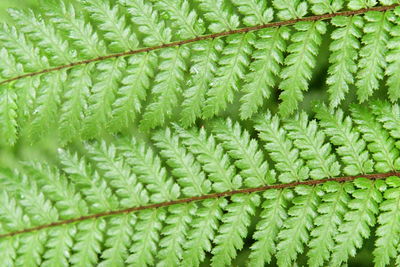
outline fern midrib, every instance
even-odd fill
[[[202,200],[233,196],[233,195],[251,193],[261,192],[272,189],[276,189],[293,188],[297,186],[304,185],[314,186],[332,181],[341,182],[339,183],[355,181],[358,178],[365,178],[371,180],[381,180],[393,176],[400,177],[400,172],[390,172],[386,173],[379,173],[351,176],[345,176],[315,180],[311,180],[301,181],[283,184],[277,184],[251,188],[246,188],[218,193],[214,193],[205,195],[187,198],[152,204],[143,206],[127,208],[128,209],[114,210],[102,212],[76,218],[70,219],[37,226],[16,231],[0,234],[0,239],[26,233],[34,232],[40,230],[89,220],[112,216],[152,209],[156,209],[181,204],[200,201]]]
[[[145,47],[133,50],[107,55],[85,60],[73,62],[68,64],[56,66],[41,70],[27,73],[1,81],[0,85],[25,78],[39,75],[64,69],[87,64],[94,62],[104,61],[108,59],[123,57],[140,53],[143,53],[170,47],[179,46],[204,40],[217,38],[237,34],[260,30],[267,28],[278,27],[292,25],[298,22],[307,21],[314,21],[327,20],[339,16],[349,16],[360,15],[372,11],[382,12],[392,10],[399,6],[400,4],[394,4],[387,6],[379,6],[349,11],[343,11],[339,12],[293,19],[292,20],[280,21],[259,25],[221,32],[207,35],[197,36],[195,38],[172,42],[150,47]]]

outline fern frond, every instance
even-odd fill
[[[193,38],[198,36],[204,32],[204,28],[201,21],[198,17],[195,10],[190,8],[188,0],[180,0],[171,2],[163,0],[156,2],[156,6],[161,10],[170,16],[173,21],[173,27],[178,29],[176,35],[178,40],[187,39]]]
[[[306,15],[308,7],[307,2],[302,2],[298,0],[293,1],[281,0],[274,0],[273,3],[274,7],[279,10],[278,11],[277,16],[282,20],[286,20],[300,18]]]
[[[328,69],[329,76],[326,81],[329,86],[328,91],[330,95],[330,107],[337,107],[345,97],[345,95],[349,90],[349,85],[354,82],[354,74],[357,70],[357,66],[354,61],[359,57],[357,51],[360,47],[360,43],[358,39],[362,34],[360,29],[363,25],[363,19],[358,16],[352,17],[336,17],[330,22],[338,28],[332,32],[331,37],[333,40],[330,46],[331,54],[329,60],[332,65]]]
[[[214,242],[216,245],[212,251],[213,255],[212,260],[212,266],[221,266],[230,265],[232,258],[236,257],[236,250],[241,250],[243,247],[243,240],[247,235],[247,229],[251,222],[250,218],[255,212],[255,206],[259,205],[259,195],[249,194],[247,195],[236,195],[231,198],[232,203],[225,208],[227,213],[221,218],[222,224],[218,230],[219,234],[215,236]]]
[[[93,86],[91,89],[91,94],[88,99],[89,106],[88,106],[84,123],[83,134],[89,137],[96,137],[99,133],[99,129],[104,129],[107,125],[108,119],[111,114],[112,103],[114,102],[116,93],[120,80],[123,75],[123,71],[126,66],[126,63],[124,59],[118,59],[102,63],[97,65],[97,71],[101,73],[97,80],[93,82]]]
[[[146,148],[143,143],[137,143],[135,139],[131,139],[131,143],[126,144],[122,144],[120,149],[124,151],[124,155],[131,167],[138,176],[141,182],[146,185],[147,189],[152,193],[151,199],[154,203],[171,200],[178,198],[180,194],[180,187],[169,177],[167,177],[166,169],[161,164],[160,159],[150,148]]]
[[[42,191],[48,199],[55,203],[55,207],[63,211],[59,213],[61,218],[67,219],[79,217],[88,214],[88,208],[87,203],[83,200],[82,195],[78,192],[76,187],[67,180],[67,177],[60,175],[59,171],[55,168],[51,168],[43,163],[35,162],[25,164],[27,175],[36,179]]]
[[[254,33],[247,33],[240,36],[232,36],[227,39],[226,43],[227,43],[222,52],[222,56],[219,62],[219,67],[216,71],[216,76],[210,84],[210,88],[208,92],[203,114],[205,118],[209,118],[219,113],[219,112],[227,107],[227,103],[233,103],[234,91],[238,91],[238,86],[237,88],[238,81],[244,77],[245,67],[250,64],[249,57],[252,51],[251,43],[254,41]]]
[[[119,201],[122,207],[142,206],[148,202],[148,194],[143,185],[138,181],[136,176],[130,169],[129,165],[125,163],[123,159],[118,159],[116,155],[116,147],[112,145],[108,147],[104,142],[96,146],[92,145],[88,145],[87,149],[91,155],[91,159],[96,162],[98,169],[103,171],[103,177],[108,180],[111,187],[115,190],[115,194],[119,197]]]
[[[384,101],[367,102],[375,93],[378,98],[387,90],[391,102],[398,101],[400,1],[396,0],[271,0],[173,0],[148,1],[138,0],[77,0],[73,3],[51,0],[39,11],[10,9],[10,21],[0,27],[0,266],[198,266],[204,264],[215,266],[238,265],[261,266],[275,263],[279,266],[291,266],[305,262],[311,266],[347,266],[367,239],[376,243],[371,257],[377,267],[400,263],[399,215],[400,147],[400,105]],[[314,95],[304,95],[327,70],[327,104],[318,101],[312,114],[297,110],[300,105],[307,110]],[[337,107],[351,98],[350,87],[361,104]],[[324,68],[316,62],[327,58]],[[251,250],[243,250],[246,243]]]
[[[186,266],[198,266],[205,258],[205,251],[210,252],[212,245],[210,241],[214,239],[216,231],[219,225],[219,219],[222,218],[222,210],[227,204],[226,199],[220,198],[222,199],[206,200],[202,202],[202,207],[200,207],[196,213],[197,217],[193,219],[192,228],[187,234],[187,240],[184,246],[184,251],[183,255],[182,264]]]
[[[226,149],[231,157],[236,160],[235,165],[241,170],[240,174],[244,178],[244,182],[247,187],[256,187],[268,184],[273,184],[275,181],[275,172],[269,170],[269,166],[265,160],[262,152],[259,148],[256,140],[250,138],[249,134],[246,130],[242,130],[239,123],[234,123],[229,119],[225,122],[218,122],[215,124],[214,131],[216,134],[217,139],[221,140],[225,149]]]
[[[391,27],[389,20],[392,15],[392,12],[379,13],[381,12],[369,12],[365,14],[366,24],[363,29],[365,34],[362,40],[363,46],[360,51],[360,60],[358,64],[359,71],[358,72],[356,85],[358,89],[357,94],[360,101],[361,102],[365,101],[379,86],[379,82],[383,77],[383,71],[387,64],[385,58],[387,50],[387,43],[389,38],[388,33]]]
[[[68,4],[61,2],[51,1],[48,7],[46,6],[47,10],[46,14],[51,17],[50,21],[54,23],[62,30],[67,33],[69,38],[72,40],[71,44],[80,54],[78,55],[84,58],[91,58],[100,56],[106,54],[106,46],[103,40],[100,39],[98,35],[94,30],[91,24],[85,20],[72,4]]]
[[[26,33],[40,48],[42,48],[49,57],[51,63],[56,64],[66,64],[72,62],[76,55],[76,51],[71,49],[66,41],[57,33],[55,28],[50,24],[45,22],[40,16],[36,16],[33,11],[27,12],[22,12],[18,10],[14,9],[10,9],[9,12],[19,27],[21,27],[22,32]]]
[[[359,129],[362,134],[364,139],[369,142],[368,147],[370,152],[372,152],[372,156],[376,162],[375,169],[380,172],[388,172],[397,169],[399,165],[399,151],[395,146],[395,142],[383,128],[375,119],[368,110],[367,108],[359,106],[352,107],[352,112],[355,122],[359,125]]]
[[[155,84],[152,90],[152,92],[155,98],[155,102],[151,103],[145,110],[141,123],[141,127],[146,130],[154,128],[165,123],[166,118],[170,117],[174,106],[178,103],[178,95],[182,90],[181,84],[184,78],[184,73],[186,70],[186,65],[185,61],[189,54],[187,47],[178,47],[176,48],[170,48],[161,52],[159,56],[163,62],[159,66],[159,71],[155,78]]]
[[[63,166],[64,171],[70,175],[70,176],[75,182],[82,193],[91,205],[89,209],[93,212],[101,210],[110,210],[115,209],[118,205],[117,200],[104,180],[100,178],[97,172],[92,172],[90,168],[87,164],[84,159],[79,159],[77,154],[73,154],[69,152],[64,150],[60,150],[59,153],[61,162]]]
[[[238,175],[236,175],[234,166],[230,164],[230,159],[224,152],[221,145],[216,143],[214,136],[212,135],[207,136],[206,130],[202,129],[198,132],[191,130],[186,130],[176,125],[176,128],[184,143],[193,154],[197,155],[197,159],[203,166],[204,171],[209,174],[209,178],[213,183],[213,189],[218,192],[222,192],[239,188],[242,182],[242,178]]]
[[[320,124],[324,129],[325,133],[329,136],[331,141],[334,145],[339,146],[337,153],[341,156],[342,160],[346,165],[343,170],[347,175],[354,175],[364,173],[370,173],[373,169],[373,163],[371,159],[369,159],[369,152],[365,150],[366,146],[365,141],[361,139],[358,131],[354,129],[352,121],[350,117],[344,117],[343,111],[339,110],[333,113],[326,107],[321,105],[321,106],[316,107],[316,117],[321,121]]]
[[[226,31],[237,28],[239,25],[239,17],[235,14],[231,15],[226,6],[225,5],[224,1],[220,0],[215,1],[211,0],[196,0],[199,4],[200,9],[204,12],[204,16],[210,23],[208,27],[209,31],[213,33]]]
[[[398,104],[394,104],[392,107],[389,103],[383,102],[375,102],[372,106],[373,113],[377,116],[377,120],[382,123],[383,127],[389,132],[390,136],[396,140],[399,139],[400,135],[400,122],[399,118],[400,112],[400,108]],[[400,144],[397,140],[396,143],[398,149]]]
[[[251,117],[263,103],[264,99],[268,99],[272,89],[276,83],[276,77],[280,72],[283,61],[283,52],[285,52],[286,46],[286,41],[289,37],[289,29],[285,27],[282,27],[277,29],[266,29],[259,34],[259,38],[255,43],[256,52],[254,52],[253,57],[254,61],[250,65],[250,70],[244,79],[246,82],[242,89],[245,95],[241,99],[240,115],[243,120]]]
[[[183,108],[181,118],[182,123],[186,126],[193,124],[197,118],[201,117],[204,106],[204,102],[206,97],[206,92],[208,91],[210,82],[214,77],[217,70],[217,61],[219,53],[223,48],[223,41],[220,39],[215,39],[211,41],[205,41],[197,43],[192,46],[191,69],[190,67],[191,78],[188,83],[189,87],[183,93],[185,99],[182,104]]]
[[[382,200],[382,196],[378,189],[379,188],[378,183],[376,183],[367,179],[359,178],[354,183],[357,188],[352,194],[354,198],[348,203],[349,210],[344,217],[344,221],[339,228],[339,232],[335,238],[336,244],[332,253],[331,264],[336,266],[347,261],[348,258],[355,255],[356,249],[361,247],[363,238],[367,238],[370,232],[369,227],[375,224],[375,216],[378,212],[378,205]]]
[[[99,256],[98,255],[101,251],[101,245],[104,239],[104,232],[106,225],[106,223],[104,219],[97,220],[87,221],[80,223],[78,227],[78,231],[75,237],[75,242],[72,254],[70,258],[71,265],[77,265],[88,266],[97,264],[99,260]]]
[[[129,254],[129,247],[131,243],[130,235],[132,237],[133,230],[133,226],[136,221],[136,216],[133,214],[126,214],[126,215],[114,218],[107,221],[108,227],[104,243],[105,247],[101,255],[102,260],[99,266],[124,266],[125,260]]]
[[[308,245],[310,249],[307,254],[308,258],[308,264],[311,266],[323,266],[325,261],[329,260],[331,252],[332,252],[335,245],[334,237],[337,235],[339,226],[343,223],[343,218],[347,211],[347,206],[350,200],[350,197],[348,191],[352,190],[352,184],[349,183],[341,184],[334,182],[328,182],[321,187],[326,192],[321,198],[321,203],[318,208],[318,214],[314,221],[315,227],[310,234],[311,239]]]
[[[279,266],[291,266],[308,246],[307,254],[309,266],[339,265],[348,261],[362,245],[375,226],[377,239],[374,259],[378,266],[384,266],[397,256],[397,185],[398,167],[395,140],[398,106],[376,101],[371,110],[355,104],[351,109],[351,118],[341,110],[332,111],[323,105],[317,106],[316,121],[303,112],[284,120],[269,112],[256,120],[254,127],[269,154],[265,156],[247,127],[229,119],[225,121],[218,120],[200,129],[185,129],[176,124],[154,134],[153,139],[158,150],[154,152],[140,137],[86,143],[79,151],[60,149],[56,165],[41,161],[25,162],[15,168],[19,171],[0,170],[0,184],[8,190],[0,192],[0,245],[4,252],[4,261],[29,266],[75,265],[94,266],[154,265],[165,266],[197,266],[206,259],[206,253],[210,253],[213,266],[230,265],[243,246],[256,213],[261,212],[254,235],[248,264],[261,265],[270,263],[275,255]],[[281,183],[274,184],[274,171]],[[382,178],[387,178],[388,190]],[[344,169],[339,168],[338,156]]]
[[[320,201],[318,195],[321,194],[318,187],[315,188],[306,186],[298,186],[295,191],[299,195],[293,199],[293,207],[290,208],[288,212],[289,218],[283,223],[282,230],[277,237],[281,240],[277,246],[277,251],[276,255],[278,266],[290,266],[293,260],[296,260],[298,253],[302,253],[304,244],[308,242],[309,238],[309,232],[313,225],[313,221],[317,214],[315,211]]]
[[[90,14],[92,18],[100,23],[99,27],[104,33],[104,37],[109,43],[108,48],[115,52],[119,52],[128,50],[132,50],[138,46],[138,41],[134,32],[126,26],[126,22],[125,17],[120,15],[119,11],[118,6],[110,6],[110,3],[108,2],[89,0],[83,0],[83,4],[85,8]]]
[[[93,65],[87,65],[76,69],[72,70],[70,75],[70,79],[66,81],[64,97],[64,104],[61,108],[60,125],[60,139],[66,143],[72,140],[76,134],[76,133],[81,131],[82,123],[82,119],[84,116],[84,112],[88,104],[88,99],[90,95],[90,89],[92,85],[91,73],[93,73]]]
[[[375,243],[376,247],[374,251],[374,261],[377,266],[385,266],[389,264],[390,258],[394,258],[397,253],[398,236],[399,230],[397,221],[399,220],[399,205],[400,197],[398,193],[399,181],[399,177],[392,177],[388,178],[386,182],[391,188],[385,191],[384,196],[385,200],[381,203],[379,208],[382,213],[378,216],[378,221],[380,225],[376,232],[378,238]]]
[[[261,219],[257,225],[257,229],[252,237],[255,241],[251,248],[250,260],[249,264],[252,265],[260,266],[270,262],[273,256],[276,252],[276,243],[278,234],[283,226],[283,222],[287,219],[287,213],[286,209],[288,204],[288,200],[292,197],[290,190],[269,190],[264,193],[262,197],[266,200],[262,204],[262,208]]]
[[[391,100],[396,100],[397,40],[398,13],[395,1],[382,1],[379,7],[376,1],[353,0],[345,7],[342,1],[295,1],[275,0],[270,8],[263,1],[253,0],[212,1],[202,0],[192,2],[185,0],[148,2],[141,0],[99,1],[79,0],[72,5],[57,1],[47,2],[43,13],[11,9],[12,24],[1,24],[0,41],[19,67],[5,65],[0,86],[10,88],[2,98],[7,125],[2,127],[1,134],[9,137],[3,142],[9,146],[21,140],[37,141],[49,134],[49,126],[58,130],[50,135],[62,139],[64,144],[75,140],[99,138],[106,131],[117,133],[126,130],[139,122],[140,130],[144,132],[164,125],[178,116],[184,126],[193,125],[198,120],[210,118],[227,110],[240,98],[240,115],[242,119],[250,119],[272,94],[277,84],[282,91],[279,96],[282,101],[279,112],[285,116],[293,114],[309,87],[322,39],[327,27],[333,30],[327,81],[331,107],[337,107],[355,82],[360,102],[367,100],[377,88],[380,81],[387,77],[388,91]],[[293,30],[286,55],[286,41],[289,37],[289,25]],[[15,105],[23,107],[15,113]],[[363,16],[368,23],[363,24]]]
[[[189,153],[183,148],[180,146],[180,142],[177,135],[172,135],[170,130],[168,127],[165,132],[158,132],[153,138],[156,142],[156,146],[160,147],[162,156],[167,159],[167,164],[173,169],[172,174],[178,178],[178,182],[182,188],[182,192],[187,196],[197,196],[206,194],[210,191],[211,183],[205,179],[205,175],[200,166],[194,159],[193,155]]]
[[[265,116],[261,116],[258,120],[255,128],[259,133],[259,138],[265,142],[265,148],[269,153],[272,160],[276,163],[275,168],[281,172],[278,177],[278,180],[285,183],[304,180],[309,174],[309,170],[307,166],[304,166],[304,161],[299,156],[299,151],[295,148],[293,146],[292,142],[286,136],[286,131],[280,127],[280,120],[278,116],[272,116],[269,112]]]
[[[311,5],[312,3],[311,9],[314,14],[318,15],[330,13],[334,13],[342,9],[343,7],[343,1],[339,0],[328,1],[324,0],[310,0]]]
[[[135,121],[136,113],[138,113],[142,110],[142,106],[141,102],[145,100],[147,95],[147,91],[150,87],[151,80],[154,76],[155,68],[157,61],[157,55],[151,52],[144,55],[136,55],[129,58],[127,64],[128,66],[126,71],[127,75],[121,80],[122,85],[118,89],[116,100],[114,102],[112,108],[112,119],[108,126],[114,131],[116,131],[122,127],[127,128]]]
[[[385,74],[388,76],[387,84],[388,88],[388,95],[390,100],[394,101],[399,99],[399,83],[396,83],[400,79],[396,76],[399,74],[400,67],[399,65],[400,59],[400,43],[399,45],[400,39],[400,25],[399,21],[400,13],[400,9],[396,8],[394,11],[395,17],[394,21],[396,24],[390,31],[391,39],[388,41],[387,46],[388,50],[386,55],[386,59],[387,65]]]
[[[272,8],[268,7],[265,2],[258,0],[252,0],[248,1],[244,0],[233,0],[232,3],[237,6],[238,10],[244,17],[242,20],[245,25],[250,26],[265,24],[271,21],[273,16],[273,12]]]
[[[340,165],[339,163],[331,152],[331,145],[324,143],[325,139],[323,132],[318,130],[316,121],[310,121],[306,113],[302,112],[293,119],[288,121],[285,126],[288,132],[288,136],[292,139],[294,144],[300,151],[300,155],[307,160],[307,164],[310,169],[310,177],[314,179],[320,179],[326,177],[334,177],[340,175]]]
[[[162,227],[162,222],[165,218],[165,209],[156,209],[154,210],[145,210],[139,213],[138,220],[135,225],[133,234],[132,239],[132,244],[130,250],[131,253],[127,259],[126,262],[130,264],[137,264],[141,266],[150,266],[154,265],[154,256],[157,250],[157,245],[160,239],[159,232]]]
[[[316,63],[316,56],[322,40],[321,35],[326,32],[326,23],[319,21],[317,22],[300,22],[294,25],[294,27],[298,32],[292,35],[291,39],[292,43],[288,48],[289,55],[285,60],[285,66],[282,70],[280,76],[282,80],[279,87],[283,91],[279,98],[283,101],[280,106],[280,111],[282,115],[286,116],[293,113],[294,110],[297,109],[298,103],[303,99],[303,95],[302,91],[308,91],[308,83],[311,78],[312,70]]]
[[[153,10],[153,6],[149,3],[142,0],[127,0],[123,2],[128,6],[128,11],[132,16],[132,20],[135,24],[139,25],[138,30],[145,35],[142,41],[145,46],[152,46],[167,43],[171,40],[171,30],[165,26],[165,22],[158,19],[158,15],[157,11]]]
[[[166,217],[165,221],[166,225],[163,229],[161,233],[164,237],[160,240],[159,247],[160,245],[160,250],[157,254],[159,261],[156,266],[174,266],[178,265],[182,257],[183,251],[182,247],[184,243],[187,230],[191,222],[192,216],[195,212],[196,206],[191,203],[187,204],[173,206],[169,207],[168,211],[169,215]]]
[[[375,6],[377,3],[377,1],[375,0],[350,0],[347,5],[348,5],[349,9],[354,10],[356,10],[362,8],[366,8]]]

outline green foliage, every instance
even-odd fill
[[[305,252],[310,266],[341,265],[354,255],[375,227],[377,236],[373,259],[377,266],[385,266],[398,256],[399,182],[395,174],[383,181],[386,172],[399,170],[398,151],[394,138],[398,106],[378,101],[369,109],[360,105],[352,105],[351,116],[345,116],[342,110],[331,111],[324,105],[317,106],[316,120],[302,111],[290,119],[282,119],[268,112],[255,120],[253,128],[246,127],[231,119],[218,120],[200,129],[185,129],[177,124],[151,134],[157,151],[146,145],[142,137],[116,137],[109,141],[87,142],[80,151],[61,149],[54,163],[35,161],[22,162],[14,169],[3,168],[0,173],[1,195],[0,220],[2,263],[35,266],[66,266],[70,265],[99,266],[149,265],[166,266],[198,266],[211,253],[211,266],[230,266],[244,245],[259,208],[260,215],[252,237],[253,241],[248,266],[268,264],[275,257],[279,266],[290,266]],[[256,189],[263,192],[246,193],[247,189]],[[348,178],[340,178],[342,175],[359,175]],[[255,130],[259,137],[249,134]],[[37,231],[28,230],[39,225]],[[275,172],[280,185],[275,183]],[[277,184],[278,188],[264,187]],[[264,144],[265,153],[259,144]],[[287,184],[296,181],[301,183]]]
[[[370,254],[375,266],[400,265],[400,194],[400,107],[397,102],[400,96],[400,3],[396,0],[128,0],[43,0],[41,10],[9,9],[10,21],[0,24],[0,266],[216,266],[250,266],[279,265],[339,266],[348,265],[367,239],[375,241],[375,248]],[[321,98],[310,112],[310,104],[314,98]],[[353,99],[363,103],[346,105]],[[321,91],[306,92],[321,86]],[[383,99],[386,92],[391,103]]]
[[[320,46],[326,31],[332,29],[327,84],[331,107],[337,107],[345,98],[352,86],[356,86],[359,101],[366,101],[378,89],[382,80],[386,80],[390,100],[398,101],[398,45],[399,9],[383,11],[372,11],[357,15],[334,16],[329,20],[322,21],[323,17],[297,22],[312,15],[321,16],[347,10],[357,10],[374,6],[378,2],[356,0],[345,3],[341,0],[329,1],[316,0],[302,1],[275,0],[270,7],[265,1],[251,0],[214,1],[198,0],[154,1],[132,0],[109,1],[77,0],[72,3],[55,0],[45,3],[43,13],[10,9],[12,22],[2,24],[0,32],[1,54],[0,77],[0,107],[2,143],[10,146],[22,139],[34,143],[51,134],[63,145],[75,140],[98,138],[109,132],[118,133],[138,124],[144,133],[173,121],[182,121],[183,127],[222,114],[240,102],[240,118],[249,119],[274,95],[276,86],[280,89],[280,113],[285,117],[293,114],[309,89],[320,52]],[[284,22],[283,26],[270,25],[265,29],[248,29],[273,22]],[[396,1],[382,1],[382,5],[391,5]],[[222,33],[222,36],[206,35]],[[233,34],[227,31],[238,30]],[[9,80],[18,77],[15,82]]]

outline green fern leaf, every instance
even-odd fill
[[[219,225],[219,219],[222,218],[222,210],[226,205],[227,203],[225,199],[221,198],[221,199],[210,200],[206,200],[202,202],[202,207],[200,207],[196,213],[197,217],[193,219],[192,227],[187,235],[187,241],[184,246],[184,249],[182,263],[185,266],[198,266],[200,262],[204,261],[205,255],[205,251],[211,252],[212,243],[209,241],[214,240],[215,232]]]
[[[399,151],[395,146],[395,142],[383,128],[380,124],[375,121],[375,118],[370,115],[371,114],[367,108],[359,106],[355,106],[352,108],[352,112],[355,122],[360,126],[358,127],[364,138],[368,143],[369,141],[368,147],[371,152],[374,159],[376,163],[375,168],[378,172],[388,172],[399,168]]]
[[[85,122],[85,126],[83,130],[83,135],[89,137],[94,137],[100,135],[97,126],[102,124],[102,128],[107,125],[108,119],[111,115],[112,102],[114,102],[117,89],[119,85],[119,81],[123,75],[123,71],[126,66],[126,63],[124,59],[117,59],[115,60],[101,63],[97,65],[97,69],[101,74],[96,81],[93,81],[93,86],[91,89],[91,94],[88,100],[89,106],[86,112]]]
[[[266,115],[259,118],[255,128],[259,133],[259,138],[265,142],[265,149],[269,152],[272,159],[276,164],[275,167],[282,173],[278,176],[278,180],[285,183],[304,180],[308,177],[309,171],[308,167],[304,166],[303,160],[298,157],[299,151],[295,148],[293,146],[292,142],[286,137],[286,133],[284,129],[280,128],[279,116],[273,116],[273,118],[269,112]]]
[[[292,261],[296,259],[298,253],[302,253],[304,244],[308,242],[309,238],[309,232],[313,225],[313,221],[317,215],[316,208],[320,201],[318,195],[321,194],[318,187],[315,188],[306,186],[298,186],[295,190],[298,196],[293,199],[293,207],[289,208],[288,214],[290,217],[282,225],[283,230],[279,233],[278,237],[280,241],[277,246],[277,251],[276,255],[278,266],[291,266]]]
[[[243,239],[247,234],[247,228],[251,222],[250,218],[255,212],[255,208],[259,203],[259,195],[250,194],[248,195],[237,195],[232,197],[232,203],[227,206],[226,209],[227,213],[222,218],[222,224],[218,230],[219,234],[215,238],[214,242],[216,245],[212,252],[213,253],[212,266],[221,266],[230,265],[231,261],[236,255],[236,250],[241,250],[243,247]]]
[[[332,19],[332,24],[339,28],[332,32],[331,37],[333,40],[330,46],[332,53],[329,59],[331,65],[328,70],[329,76],[326,81],[329,86],[328,91],[330,94],[330,107],[337,107],[344,98],[349,89],[349,85],[354,83],[354,74],[357,70],[357,65],[354,63],[358,56],[357,50],[359,49],[360,45],[358,38],[362,35],[360,29],[363,25],[363,21],[361,17],[357,16],[352,17],[336,17]]]
[[[118,6],[109,7],[109,2],[98,1],[92,0],[83,0],[84,8],[90,13],[92,18],[100,23],[99,28],[106,33],[104,33],[104,38],[111,43],[108,46],[110,50],[117,52],[129,50],[132,50],[138,46],[138,42],[134,33],[130,29],[126,27],[126,22],[124,17],[119,14]]]
[[[209,31],[213,33],[226,31],[237,28],[239,24],[239,17],[235,14],[231,15],[229,11],[225,5],[224,1],[220,0],[212,1],[214,0],[196,0],[199,4],[200,9],[204,12],[204,16],[210,23],[208,27]]]
[[[325,132],[330,138],[331,142],[340,148],[336,152],[341,156],[342,160],[346,165],[343,170],[347,175],[353,175],[372,172],[373,161],[369,159],[369,153],[365,150],[366,144],[364,140],[360,139],[360,133],[353,128],[352,120],[348,117],[344,117],[343,111],[339,110],[332,114],[330,110],[324,106],[320,106],[316,107],[317,117],[321,122],[323,129],[324,127]]]
[[[381,202],[382,197],[374,182],[363,178],[359,178],[354,183],[358,189],[354,190],[353,195],[354,199],[350,200],[349,207],[350,211],[345,214],[343,223],[339,228],[339,233],[336,237],[336,244],[333,250],[331,261],[332,265],[337,266],[344,262],[346,262],[349,257],[355,255],[356,249],[360,247],[362,243],[362,239],[369,237],[369,227],[375,223],[375,214],[378,213],[378,203]]]
[[[263,103],[264,99],[268,99],[272,89],[276,83],[276,77],[280,72],[283,61],[283,53],[286,48],[286,41],[289,37],[289,29],[284,27],[274,29],[266,29],[259,34],[259,38],[255,43],[256,52],[254,52],[253,57],[254,61],[250,65],[250,72],[247,73],[244,79],[246,82],[242,89],[245,95],[241,99],[240,115],[242,119],[247,119],[251,117]]]
[[[73,40],[71,44],[79,53],[80,57],[88,59],[95,57],[101,56],[106,54],[106,46],[103,40],[100,39],[98,35],[94,30],[91,24],[85,20],[72,4],[66,4],[63,2],[50,1],[45,3],[47,11],[46,14],[51,17],[51,22],[55,23],[60,29],[67,33],[69,38]]]
[[[309,174],[312,179],[321,179],[325,177],[334,177],[340,175],[340,164],[332,154],[330,145],[324,143],[325,137],[323,133],[318,130],[316,121],[310,121],[306,113],[302,112],[292,120],[290,120],[285,125],[285,127],[288,132],[288,136],[293,140],[294,145],[298,148],[303,159],[307,160],[307,164],[311,171]]]
[[[244,178],[244,182],[247,187],[258,187],[267,184],[271,184],[275,182],[275,172],[269,170],[268,164],[264,161],[263,153],[259,150],[258,145],[256,140],[250,139],[250,135],[246,130],[242,130],[238,123],[233,124],[233,122],[229,119],[225,122],[218,122],[215,124],[214,131],[216,134],[217,139],[221,140],[225,149],[226,149],[231,157],[236,160],[235,165],[241,170],[240,174]]]
[[[154,265],[154,256],[157,251],[157,246],[159,239],[159,232],[162,227],[162,222],[165,218],[165,210],[161,209],[156,210],[145,210],[139,213],[138,220],[134,228],[132,239],[132,244],[130,249],[131,255],[127,258],[126,262],[132,264],[137,264],[141,266],[150,266]]]
[[[348,183],[343,184],[339,184],[335,182],[328,182],[323,185],[323,189],[325,193],[321,198],[322,204],[319,205],[318,210],[318,215],[314,220],[315,228],[311,231],[310,235],[312,239],[309,243],[310,249],[307,254],[308,258],[308,264],[311,266],[323,266],[325,261],[329,260],[331,252],[332,252],[335,245],[334,237],[337,235],[339,226],[343,223],[343,217],[347,211],[347,207],[350,197],[347,192],[352,190],[352,184]]]
[[[123,150],[127,161],[134,171],[138,176],[140,181],[145,184],[147,188],[152,194],[150,198],[153,203],[171,200],[178,198],[180,191],[179,186],[169,177],[167,175],[165,168],[161,166],[160,158],[154,154],[150,148],[146,148],[143,143],[139,143],[133,138],[130,143],[121,144],[121,150]]]
[[[257,229],[253,236],[256,241],[251,248],[250,260],[249,265],[254,266],[261,266],[266,263],[270,263],[273,255],[276,253],[276,244],[278,233],[282,229],[283,223],[287,218],[287,214],[286,210],[288,202],[287,200],[291,197],[291,190],[269,190],[263,194],[265,200],[262,205],[263,210],[260,216],[262,218],[257,225]]]
[[[389,77],[387,81],[388,89],[388,93],[390,100],[394,101],[400,99],[399,90],[399,82],[398,84],[399,77],[398,76],[400,72],[400,48],[399,50],[400,44],[400,25],[399,21],[400,13],[400,9],[396,8],[394,12],[396,16],[393,21],[397,24],[390,31],[391,39],[388,41],[387,46],[389,50],[387,52],[386,60],[388,64],[386,68],[386,72],[385,74]]]
[[[206,94],[209,88],[209,84],[214,77],[217,69],[216,63],[218,58],[218,53],[223,49],[223,41],[220,39],[215,39],[211,41],[204,41],[192,45],[191,69],[190,67],[191,78],[188,83],[189,87],[183,93],[185,99],[182,104],[183,108],[182,109],[181,121],[186,126],[192,125],[197,118],[201,117]]]
[[[291,115],[298,105],[298,102],[303,99],[303,95],[302,91],[308,91],[308,83],[311,78],[312,70],[315,66],[317,53],[322,40],[321,35],[326,32],[326,23],[319,21],[317,22],[300,22],[294,25],[295,28],[298,32],[291,36],[292,43],[288,48],[289,55],[285,60],[285,66],[280,75],[282,79],[279,88],[283,91],[279,98],[283,101],[280,106],[280,113],[284,116]]]
[[[219,112],[227,107],[227,103],[233,103],[234,91],[239,91],[237,86],[238,80],[244,78],[245,68],[249,63],[249,56],[252,51],[251,45],[254,40],[254,33],[247,33],[239,36],[230,36],[227,40],[227,44],[222,52],[222,56],[220,60],[219,67],[216,71],[216,76],[210,84],[210,88],[207,94],[203,115],[205,118],[209,118],[219,113]]]
[[[385,200],[381,203],[379,208],[382,213],[378,216],[378,221],[380,225],[376,232],[378,238],[375,243],[376,247],[374,251],[374,261],[376,266],[387,266],[390,262],[390,258],[394,258],[397,253],[396,248],[397,250],[399,227],[398,223],[399,217],[399,206],[400,196],[398,192],[399,182],[399,177],[391,177],[386,180],[386,182],[391,188],[384,192],[384,196]]]
[[[183,141],[183,142],[194,155],[197,155],[197,159],[203,166],[204,171],[209,174],[209,178],[213,183],[213,189],[218,192],[222,192],[239,188],[242,182],[242,178],[238,175],[235,174],[234,166],[230,165],[230,159],[224,152],[220,144],[216,145],[215,139],[213,135],[207,137],[207,133],[202,129],[198,132],[186,130],[177,126],[175,127]]]
[[[357,77],[356,85],[358,89],[357,94],[360,101],[361,102],[365,101],[379,86],[379,82],[383,77],[383,71],[386,66],[385,56],[387,51],[388,33],[391,27],[389,20],[392,15],[391,12],[384,13],[376,12],[369,12],[364,16],[367,22],[364,28],[364,35],[362,40],[363,46],[360,51],[360,60],[358,65],[359,71]]]

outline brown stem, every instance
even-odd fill
[[[200,36],[190,39],[168,43],[156,46],[123,52],[81,61],[76,62],[35,72],[28,73],[5,80],[0,82],[1,85],[27,77],[31,77],[76,66],[82,65],[114,58],[116,58],[147,52],[164,48],[179,46],[203,40],[216,38],[241,33],[249,32],[267,28],[285,26],[294,24],[298,22],[307,21],[327,20],[337,16],[346,16],[359,15],[371,11],[382,11],[380,12],[391,10],[400,5],[400,3],[388,6],[380,6],[351,11],[345,11],[327,14],[311,16],[307,17],[283,21],[274,22],[266,24],[249,27],[233,30],[207,35]]]
[[[236,194],[240,194],[260,192],[271,189],[277,189],[292,188],[301,185],[318,185],[329,181],[344,182],[354,181],[355,179],[363,177],[372,180],[384,179],[391,176],[395,176],[400,177],[400,172],[388,172],[390,173],[368,174],[352,176],[347,176],[315,180],[311,180],[282,184],[269,185],[253,188],[247,188],[224,192],[216,193],[182,199],[136,207],[133,207],[121,210],[109,211],[80,217],[51,223],[34,227],[3,234],[0,235],[0,238],[4,238],[14,236],[20,234],[32,232],[48,228],[79,222],[91,219],[95,219],[115,215],[140,211],[142,210],[160,208],[178,204],[182,204],[209,199],[224,197],[228,197]]]

